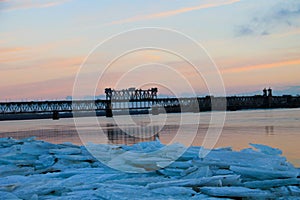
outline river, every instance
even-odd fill
[[[251,110],[228,112],[227,111],[224,126],[217,124],[211,124],[212,112],[175,114],[120,116],[112,118],[101,117],[95,118],[88,117],[80,118],[76,124],[72,118],[56,120],[45,119],[41,120],[5,121],[0,121],[0,137],[13,137],[18,139],[27,137],[36,136],[38,140],[43,140],[54,143],[70,142],[81,145],[87,142],[117,144],[133,144],[137,142],[153,140],[158,137],[162,143],[168,144],[176,141],[188,145],[188,144],[202,146],[205,140],[215,148],[224,147],[231,147],[236,150],[250,148],[249,143],[254,143],[263,144],[281,149],[288,160],[296,166],[300,168],[300,109],[274,109],[270,110]],[[207,130],[211,129],[212,133],[222,127],[220,134],[207,134]],[[201,119],[198,121],[194,119]]]

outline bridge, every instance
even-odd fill
[[[43,114],[51,115],[52,119],[59,119],[61,115],[68,113],[67,116],[72,117],[72,113],[81,113],[81,115],[87,115],[83,113],[99,112],[108,117],[112,117],[113,113],[124,112],[128,114],[137,113],[151,113],[155,115],[164,112],[170,113],[175,112],[193,112],[219,110],[232,110],[230,111],[245,109],[278,108],[293,108],[300,107],[300,97],[298,96],[285,95],[281,96],[273,96],[272,89],[264,89],[262,95],[246,96],[240,96],[218,97],[211,96],[192,98],[157,98],[158,88],[152,88],[145,90],[133,88],[122,90],[116,90],[109,88],[105,88],[106,99],[88,100],[71,100],[49,101],[8,102],[0,102],[0,120],[10,119],[8,116],[18,116],[26,114],[34,114],[38,116],[37,118],[42,117]]]
[[[145,90],[132,88],[120,90],[116,90],[109,88],[105,88],[106,99],[88,100],[70,100],[48,101],[40,101],[18,102],[0,102],[0,120],[5,118],[5,116],[11,115],[15,116],[19,114],[47,114],[51,113],[53,119],[59,119],[59,115],[63,113],[78,113],[98,111],[104,111],[107,117],[112,117],[113,110],[119,110],[117,111],[126,110],[148,110],[152,107],[157,96],[158,88],[153,88]]]

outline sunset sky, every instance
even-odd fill
[[[80,67],[89,54],[97,45],[113,35],[132,29],[146,27],[159,27],[178,31],[192,38],[203,46],[215,63],[223,79],[226,91],[229,95],[236,94],[250,94],[259,92],[265,87],[272,87],[278,95],[286,93],[295,95],[300,94],[300,0],[213,0],[156,0],[133,0],[129,1],[119,0],[84,1],[76,0],[0,0],[0,101],[15,100],[44,99],[64,99],[68,96],[72,96],[74,81]],[[113,65],[99,84],[98,94],[102,94],[105,87],[124,88],[135,86],[135,81],[129,78],[123,80],[122,84],[116,85],[125,72],[138,65],[149,64],[150,68],[136,72],[131,76],[137,79],[158,81],[165,78],[166,83],[177,83],[177,93],[187,95],[185,87],[171,74],[167,71],[161,70],[154,63],[166,65],[187,77],[197,94],[202,95],[206,94],[205,84],[197,79],[188,65],[177,57],[164,52],[149,50],[143,50],[126,56]],[[101,58],[114,53],[115,49],[109,49],[99,52],[99,56],[93,62],[99,68],[105,68],[101,64]],[[190,48],[170,37],[169,43],[182,45],[182,49]],[[207,64],[195,55],[193,62],[203,65]],[[90,67],[85,79],[89,79],[89,73],[94,74],[94,68]],[[161,88],[161,93],[169,94],[168,88]],[[204,70],[202,74],[210,73]],[[192,55],[194,50],[190,49]]]

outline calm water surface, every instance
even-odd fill
[[[137,142],[154,140],[157,136],[165,145],[171,143],[175,140],[185,144],[192,143],[192,145],[202,145],[208,129],[210,125],[211,113],[192,113],[160,115],[156,116],[141,115],[131,116],[117,116],[113,118],[100,117],[95,120],[100,124],[93,123],[93,118],[81,118],[77,127],[75,126],[74,119],[61,119],[57,121],[49,120],[4,121],[0,123],[0,137],[8,137],[21,138],[35,136],[40,140],[44,140],[54,143],[70,142],[81,145],[87,142],[118,144],[133,144]],[[215,135],[209,135],[207,139],[211,139],[216,142],[215,147],[225,147],[230,146],[237,150],[249,147],[248,143],[257,143],[267,145],[281,149],[288,160],[298,167],[300,167],[300,148],[299,144],[300,136],[300,109],[277,109],[275,110],[259,110],[228,112],[226,114],[225,124],[222,130],[220,137],[216,138]],[[195,124],[195,119],[200,116],[200,121]],[[211,124],[212,128],[217,125]],[[79,130],[80,134],[76,131]]]

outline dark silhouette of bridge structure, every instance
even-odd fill
[[[86,100],[69,100],[47,101],[8,102],[0,102],[0,120],[15,119],[24,119],[24,115],[36,116],[34,118],[43,118],[43,116],[51,117],[53,119],[58,119],[62,116],[72,117],[75,113],[75,116],[90,116],[89,113],[99,113],[107,117],[111,117],[115,114],[122,113],[128,114],[149,113],[156,115],[160,113],[191,112],[223,110],[228,110],[232,111],[244,109],[259,109],[282,108],[295,108],[300,107],[300,97],[298,96],[285,95],[281,96],[273,96],[271,88],[267,89],[265,88],[262,95],[246,96],[239,96],[217,97],[211,96],[187,98],[160,98],[157,96],[158,90],[157,88],[152,88],[145,90],[132,88],[121,90],[116,90],[109,88],[105,88],[106,99]]]

